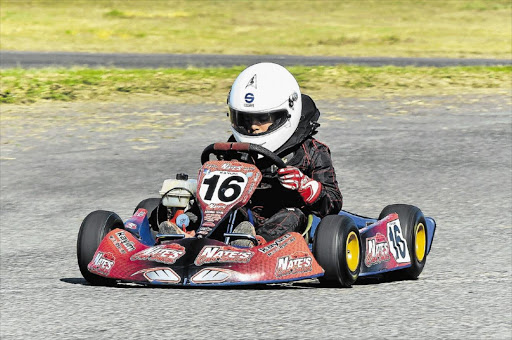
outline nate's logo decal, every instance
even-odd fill
[[[378,233],[373,237],[371,237],[366,240],[366,247],[365,266],[369,267],[376,264],[389,261],[391,257],[390,258],[389,246],[386,238],[382,233]]]
[[[194,262],[196,266],[200,266],[206,263],[248,263],[254,254],[251,250],[244,250],[236,248],[216,246],[205,246],[200,252]]]
[[[278,258],[277,265],[275,271],[276,277],[280,277],[300,273],[304,273],[312,271],[312,259],[307,252],[298,251],[291,255]]]

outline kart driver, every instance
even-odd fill
[[[260,145],[275,153],[284,160],[287,167],[277,171],[277,178],[271,176],[272,168],[263,170],[264,177],[261,188],[257,189],[247,206],[252,213],[254,225],[248,222],[241,222],[233,232],[259,235],[267,241],[273,240],[288,232],[303,232],[307,224],[307,214],[314,214],[320,217],[330,214],[337,214],[342,206],[342,195],[339,189],[328,146],[312,138],[320,124],[317,123],[320,113],[312,99],[305,94],[301,94],[299,86],[293,75],[282,66],[272,63],[260,63],[249,67],[239,74],[233,84],[227,101],[232,132],[229,142],[246,142]],[[249,240],[235,240],[236,245],[250,246]]]

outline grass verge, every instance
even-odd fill
[[[3,50],[106,52],[256,54],[276,54],[342,56],[392,56],[469,58],[473,57],[510,58],[512,50],[512,21],[510,17],[512,3],[508,0],[397,0],[291,1],[285,0],[223,1],[99,0],[90,1],[78,0],[69,1],[31,0],[0,0],[0,38]]]
[[[1,81],[0,96],[0,104],[29,104],[47,101],[67,102],[80,101],[123,101],[156,99],[177,103],[223,103],[234,79],[242,71],[243,67],[232,68],[180,69],[119,69],[112,68],[98,69],[81,68],[7,69],[0,70]],[[317,99],[334,99],[342,97],[370,97],[393,96],[469,94],[473,93],[510,93],[512,81],[512,66],[480,67],[381,67],[347,66],[325,67],[308,67],[298,66],[288,68],[297,79],[303,91]]]

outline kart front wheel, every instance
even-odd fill
[[[351,287],[358,277],[360,272],[361,252],[361,241],[359,232],[353,220],[347,216],[335,215],[328,215],[322,219],[316,231],[313,243],[313,253],[317,261],[325,271],[324,276],[319,278],[320,282],[325,285],[341,287]]]
[[[124,223],[118,215],[110,211],[98,210],[90,213],[82,222],[78,236],[77,243],[77,256],[79,268],[83,276],[90,284],[100,286],[112,286],[116,284],[116,280],[107,278],[91,273],[87,267],[91,261],[99,245],[105,236],[112,230],[116,228],[124,229]]]
[[[398,213],[401,228],[407,243],[410,258],[411,262],[411,266],[405,269],[387,273],[388,278],[392,280],[398,280],[417,279],[424,267],[426,262],[427,248],[427,235],[425,218],[420,209],[412,205],[398,204],[394,204],[385,207],[379,216],[379,220],[393,213]]]

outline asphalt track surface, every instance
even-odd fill
[[[329,144],[345,202],[345,210],[376,217],[387,203],[407,203],[416,205],[439,223],[435,238],[424,272],[417,281],[359,284],[350,289],[319,288],[315,283],[222,289],[142,288],[130,286],[115,288],[89,286],[79,272],[76,260],[76,240],[81,221],[91,211],[101,209],[116,211],[123,219],[128,218],[139,200],[157,195],[163,180],[181,172],[196,174],[202,149],[212,142],[225,140],[229,134],[224,107],[201,105],[180,105],[155,102],[116,104],[44,104],[27,107],[3,107],[1,158],[1,306],[0,335],[1,339],[124,339],[128,338],[217,339],[239,338],[258,339],[505,339],[512,338],[512,175],[512,143],[510,95],[432,97],[380,100],[347,99],[317,103],[322,112],[319,139]]]
[[[182,68],[191,66],[196,67],[229,67],[239,65],[250,65],[260,62],[274,62],[284,66],[299,65],[310,66],[321,65],[325,66],[343,64],[351,64],[373,66],[393,65],[398,66],[434,66],[438,67],[449,66],[467,66],[512,65],[512,59],[462,59],[440,58],[402,58],[380,57],[333,57],[313,56],[309,57],[286,55],[223,55],[205,54],[201,55],[191,54],[138,54],[104,53],[52,52],[38,52],[0,51],[0,68],[10,68],[14,67],[35,68],[54,66],[66,67],[77,66],[100,67],[139,68]]]

